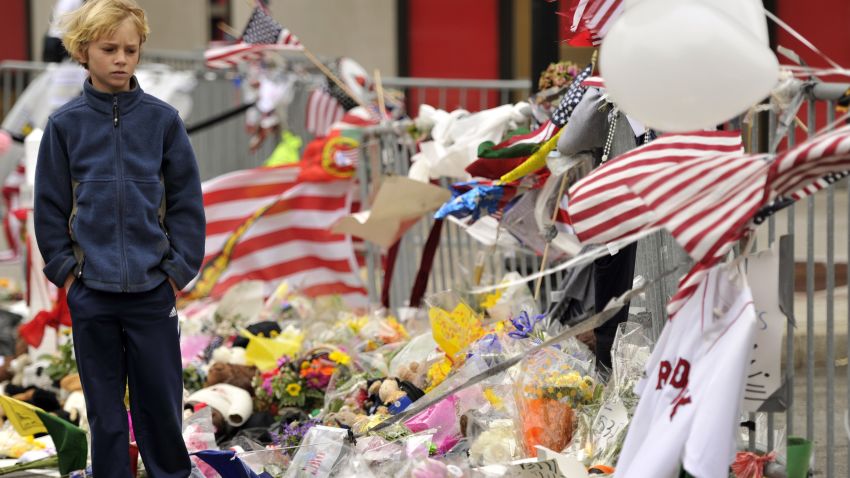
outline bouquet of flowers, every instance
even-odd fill
[[[324,394],[320,389],[308,386],[306,379],[301,376],[300,360],[297,366],[288,356],[284,356],[279,359],[277,368],[259,374],[255,376],[252,383],[255,390],[255,409],[262,411],[268,411],[276,415],[281,408],[296,407],[308,410],[322,406]]]
[[[301,443],[308,430],[321,422],[312,418],[301,422],[296,421],[286,424],[281,424],[278,432],[272,431],[270,434],[272,438],[272,443],[277,447],[286,449],[287,453],[291,456],[295,454],[296,449]]]
[[[555,63],[550,63],[548,67],[541,74],[539,78],[538,85],[538,90],[545,90],[549,88],[565,88],[569,86],[581,70],[577,64],[569,61],[563,61]]]
[[[308,412],[323,408],[325,393],[334,374],[340,366],[347,366],[352,359],[340,349],[328,350],[315,348],[299,359],[293,360],[285,355],[279,358],[276,368],[256,375],[253,380],[255,392],[255,405],[258,410],[266,410],[276,413],[282,408],[297,407]]]
[[[591,375],[579,373],[579,369],[569,355],[561,350],[553,347],[539,351],[525,361],[515,387],[516,403],[518,411],[517,423],[526,452],[533,457],[536,453],[535,446],[540,445],[553,450],[560,451],[570,443],[573,434],[575,411],[600,399],[602,392],[602,388]]]
[[[627,430],[630,418],[639,401],[633,390],[636,383],[642,377],[645,365],[650,355],[652,343],[641,325],[631,322],[625,322],[618,327],[612,350],[612,373],[604,392],[604,399],[599,401],[598,406],[582,408],[577,418],[576,436],[570,445],[569,453],[575,456],[587,466],[602,465],[613,466],[617,461]]]

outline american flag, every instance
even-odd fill
[[[554,112],[551,120],[557,127],[563,127],[568,121],[577,105],[579,104],[588,87],[583,86],[583,81],[592,74],[593,64],[588,65],[576,76],[564,95],[558,107]]]
[[[307,182],[298,180],[299,169],[296,165],[235,171],[203,183],[204,208],[207,220],[206,255],[201,272],[186,295],[190,298],[220,297],[232,286],[244,280],[260,280],[265,282],[266,292],[271,293],[280,282],[285,280],[309,296],[338,294],[348,303],[355,306],[365,305],[367,295],[357,272],[358,268],[350,238],[344,235],[330,233],[328,229],[351,209],[352,181]]]
[[[614,21],[622,12],[624,7],[622,0],[575,0],[571,9],[571,22],[570,31],[575,35],[585,32],[589,32],[592,45],[599,45],[609,30]]]
[[[270,50],[303,50],[303,46],[298,38],[287,29],[281,26],[263,7],[256,6],[243,32],[241,39],[236,44],[210,48],[205,53],[206,66],[210,68],[225,69],[231,68],[244,61],[251,61],[261,58],[264,52]]]
[[[850,168],[850,125],[844,126],[817,136],[778,156],[771,165],[768,179],[771,190],[771,198],[788,197],[796,201],[813,194],[846,177]]]
[[[334,123],[341,120],[345,114],[345,110],[333,96],[325,88],[318,88],[311,92],[309,96],[306,114],[306,130],[317,137],[326,137]]]
[[[667,306],[671,317],[695,290],[706,271],[722,259],[741,236],[755,213],[764,202],[767,165],[760,157],[743,154],[740,132],[697,132],[686,134],[665,135],[652,142],[610,161],[577,183],[569,191],[568,215],[576,234],[583,243],[605,243],[633,236],[648,229],[665,227],[697,264],[680,282],[679,289]]]

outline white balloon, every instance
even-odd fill
[[[761,0],[702,0],[703,2],[716,8],[728,14],[731,18],[735,20],[747,31],[753,33],[764,45],[769,45],[768,29],[766,16],[764,14],[764,7]],[[624,0],[624,7],[626,11],[643,0]]]
[[[735,20],[741,25],[743,29],[754,34],[763,45],[769,46],[768,27],[763,5],[761,0],[702,0],[706,3],[713,6],[729,15],[729,17]]]
[[[766,44],[753,32],[745,29],[740,22],[708,3],[721,0],[640,0],[630,6],[612,26],[604,40],[600,52],[600,70],[610,97],[623,111],[655,129],[672,132],[680,132],[713,127],[736,116],[767,96],[778,80],[779,66],[776,57]]]

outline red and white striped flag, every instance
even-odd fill
[[[205,60],[208,68],[225,69],[234,67],[241,62],[256,60],[262,57],[264,51],[277,50],[303,50],[304,48],[299,39],[287,29],[280,25],[263,6],[257,6],[252,13],[239,41],[234,44],[210,48],[205,53]]]
[[[665,135],[648,144],[635,149],[606,163],[572,186],[569,191],[568,216],[580,240],[587,243],[605,243],[626,237],[649,227],[662,217],[663,212],[653,210],[654,205],[668,210],[697,186],[703,184],[708,175],[701,181],[689,183],[695,175],[707,169],[694,160],[720,154],[742,152],[742,142],[739,132],[697,132],[686,134]],[[652,180],[670,169],[680,165],[693,166],[691,171],[685,170],[679,178],[671,178],[652,195],[644,200],[635,186],[648,179]]]
[[[778,156],[771,165],[769,176],[769,183],[771,190],[771,200],[780,197],[789,197],[794,200],[799,200],[827,187],[831,184],[847,176],[850,169],[850,124],[817,136]]]
[[[336,98],[323,88],[318,88],[310,93],[307,106],[306,117],[306,130],[317,137],[324,137],[329,133],[333,124],[343,119],[345,111]]]
[[[588,32],[592,45],[599,45],[609,30],[614,21],[623,11],[623,0],[576,0],[570,10],[571,14],[571,23],[570,30],[574,37],[584,32]]]
[[[665,135],[650,143],[610,161],[577,183],[569,192],[568,215],[577,236],[584,243],[605,243],[630,237],[648,229],[664,227],[698,264],[681,282],[679,290],[668,305],[668,311],[672,316],[693,292],[707,269],[722,259],[741,236],[754,215],[765,202],[765,186],[767,179],[767,164],[757,156],[743,154],[740,132],[698,132],[687,134]]]
[[[329,229],[338,219],[348,214],[351,207],[353,185],[352,181],[331,181],[319,183],[298,181],[299,169],[296,165],[235,171],[203,183],[203,195],[207,222],[206,255],[202,269],[187,296],[193,299],[206,296],[219,297],[230,287],[243,280],[260,280],[266,282],[266,292],[271,293],[280,282],[285,280],[308,296],[339,295],[350,305],[365,306],[367,295],[359,276],[351,240],[348,236],[330,233]]]

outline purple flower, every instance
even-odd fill
[[[274,445],[281,447],[295,447],[299,445],[308,431],[314,426],[320,423],[317,419],[309,419],[303,422],[293,422],[281,427],[279,433],[275,432],[270,432]]]
[[[510,319],[516,330],[508,333],[510,337],[518,339],[524,339],[530,337],[531,333],[533,332],[534,328],[545,316],[544,314],[537,315],[532,319],[526,311],[522,311],[517,317]]]
[[[278,359],[277,364],[277,368],[282,368],[286,365],[290,363],[291,359],[286,355],[283,355]]]

